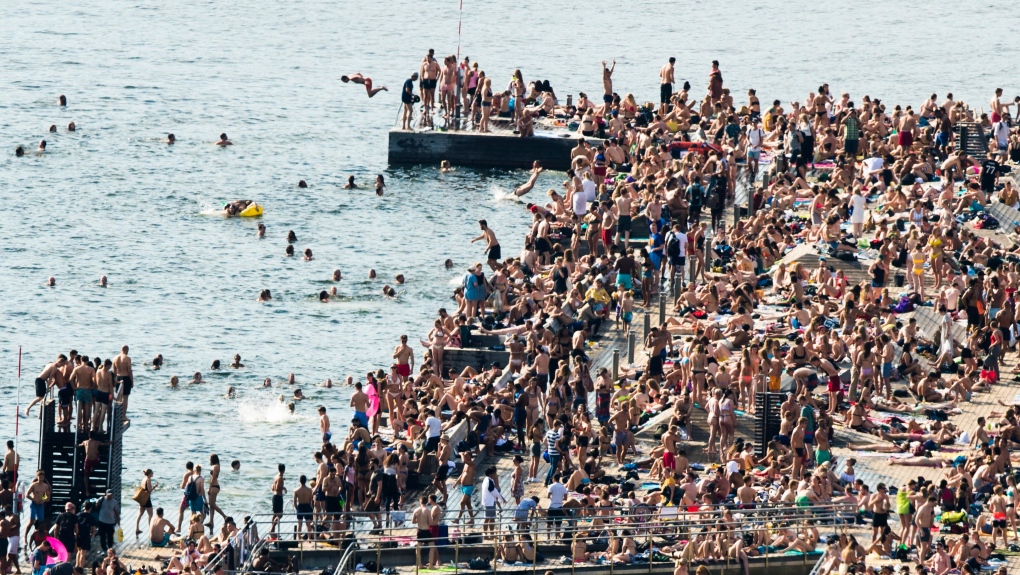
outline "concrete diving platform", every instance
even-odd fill
[[[536,130],[536,136],[523,138],[506,129],[485,133],[446,130],[412,131],[394,129],[389,132],[388,149],[388,160],[390,164],[423,164],[438,165],[443,159],[455,166],[466,166],[486,168],[512,168],[529,169],[537,159],[547,169],[564,171],[570,167],[570,150],[577,145],[577,135],[567,130],[541,131]]]

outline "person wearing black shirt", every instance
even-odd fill
[[[77,518],[75,514],[75,507],[73,503],[68,502],[65,507],[65,512],[58,515],[55,521],[55,525],[57,528],[57,539],[64,545],[68,552],[68,556],[72,556],[75,552],[76,547],[75,542],[76,537]]]
[[[93,508],[93,503],[89,501],[84,503],[83,507],[83,511],[79,512],[76,517],[75,543],[77,548],[77,564],[85,564],[88,554],[92,548],[92,539],[95,534],[97,525],[96,520],[92,514]]]
[[[982,161],[981,166],[980,180],[982,190],[987,194],[994,192],[995,187],[998,177],[1000,164],[994,158],[994,154],[990,152],[985,160]]]
[[[415,96],[413,92],[414,88],[414,83],[418,78],[418,74],[416,71],[404,82],[401,94],[402,110],[402,130],[412,130],[412,125],[414,98]]]

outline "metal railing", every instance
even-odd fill
[[[542,549],[556,548],[556,554],[562,554],[564,546],[581,539],[597,542],[596,547],[606,544],[610,537],[631,537],[646,554],[650,571],[657,545],[669,545],[692,539],[697,533],[740,532],[768,545],[772,533],[779,529],[812,527],[837,529],[853,524],[856,516],[855,505],[848,503],[828,503],[808,506],[776,504],[740,509],[722,505],[699,509],[639,505],[621,509],[613,508],[609,514],[601,515],[577,507],[561,517],[550,517],[547,510],[532,514],[525,520],[517,520],[512,509],[499,510],[488,525],[480,516],[471,525],[457,520],[455,510],[445,510],[439,523],[450,525],[448,534],[437,547],[448,553],[452,548],[455,571],[459,573],[462,558],[480,554],[496,558],[507,537],[528,535],[537,557]],[[438,539],[416,540],[416,525],[407,521],[411,515],[405,512],[403,521],[392,521],[390,514],[353,512],[343,514],[350,527],[344,531],[306,531],[296,520],[280,518],[275,532],[268,531],[273,515],[253,515],[245,530],[261,523],[266,532],[229,571],[252,571],[251,563],[263,548],[285,551],[300,559],[305,551],[329,549],[344,549],[333,575],[353,574],[356,554],[375,554],[377,563],[381,563],[384,551],[414,550],[414,561],[417,566]],[[216,564],[223,560],[222,553],[208,562],[205,573],[212,573]],[[723,509],[732,512],[732,520],[723,520]],[[382,524],[378,527],[369,519],[374,515]],[[357,525],[364,520],[371,522],[367,527]],[[766,552],[764,559],[767,566],[770,556]],[[615,568],[610,560],[610,572]],[[532,571],[538,568],[531,562]]]

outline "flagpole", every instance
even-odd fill
[[[16,424],[15,441],[15,450],[17,453],[20,427],[20,393],[21,385],[22,351],[21,347],[19,345],[18,362],[18,376],[17,397],[15,419]]]
[[[463,4],[463,0],[460,0],[459,16],[458,21],[458,35],[457,58],[457,62],[460,63],[460,56],[461,36],[462,22]]]

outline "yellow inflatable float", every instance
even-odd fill
[[[239,200],[237,201],[225,203],[223,209],[223,214],[227,217],[258,217],[264,214],[264,207],[251,200]]]

